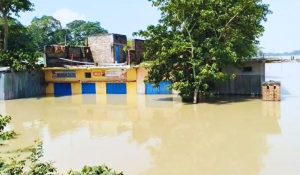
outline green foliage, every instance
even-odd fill
[[[20,12],[28,11],[32,10],[33,4],[28,0],[0,0],[1,8],[0,6],[0,11],[1,15],[3,15],[5,14],[9,16],[9,15],[13,14],[17,16],[18,16],[19,11]]]
[[[43,16],[40,18],[35,17],[32,21],[30,25],[29,24],[28,29],[32,37],[32,41],[34,44],[36,49],[41,51],[43,50],[45,45],[49,45],[56,44],[63,42],[65,37],[65,33],[66,33],[62,28],[60,21],[51,16]]]
[[[53,167],[52,163],[48,162],[44,163],[39,163],[35,164],[31,167],[30,168],[29,172],[23,174],[28,175],[44,175],[49,174],[47,175],[54,174],[58,174],[56,173],[56,169],[57,168]]]
[[[41,162],[40,160],[43,156],[43,146],[42,142],[37,141],[36,146],[30,149],[30,155],[26,158],[20,160],[20,156],[15,157],[11,158],[7,161],[0,158],[0,174],[11,175],[51,175],[58,175],[57,171],[51,162]],[[106,166],[102,165],[103,166],[96,166],[92,167],[86,166],[80,171],[74,171],[70,170],[67,175],[123,175],[123,173],[117,173]],[[0,115],[0,139],[8,139],[12,138],[15,134],[14,132],[3,132],[4,129],[11,120],[11,117],[5,116]],[[7,137],[10,133],[11,137]]]
[[[35,147],[31,149],[30,148],[31,154],[28,158],[31,162],[36,163],[37,163],[39,159],[43,157],[43,144],[40,142],[36,142],[36,147]]]
[[[69,32],[69,36],[70,40],[68,42],[69,45],[77,45],[75,46],[85,45],[85,39],[90,36],[108,33],[108,31],[101,27],[101,26],[100,22],[92,22],[80,20],[76,20],[66,25]]]
[[[1,141],[6,140],[8,140],[12,138],[16,135],[15,132],[11,131],[4,131],[5,127],[9,124],[12,118],[10,116],[6,116],[0,115],[0,141],[3,140]]]
[[[128,51],[131,49],[133,49],[133,43],[134,45],[133,41],[134,42],[133,40],[128,40],[126,45],[124,46],[123,51],[127,53],[125,54],[128,54]]]
[[[56,173],[56,169],[51,162],[40,162],[40,158],[44,157],[43,156],[43,146],[42,142],[37,142],[37,146],[32,149],[31,150],[31,155],[27,158],[31,163],[30,168],[31,169],[27,172],[23,174],[30,175],[39,175],[52,174]]]
[[[9,29],[9,34],[8,47],[10,51],[18,50],[21,48],[24,50],[30,51],[34,51],[35,49],[32,40],[32,35],[29,33],[28,28],[27,28],[21,24],[18,20],[11,18],[10,18],[8,22],[10,30]],[[3,27],[4,23],[3,19],[0,18],[0,38],[3,38],[4,36],[4,32]]]
[[[107,30],[102,28],[99,22],[89,22],[81,20],[76,20],[68,24],[66,29],[62,28],[60,21],[51,16],[43,16],[40,18],[35,17],[32,21],[28,28],[29,32],[32,37],[32,41],[36,49],[42,51],[45,45],[61,44],[72,45],[76,45],[76,46],[85,44],[85,39],[89,36],[107,33]],[[64,42],[67,40],[67,43]]]
[[[10,158],[9,161],[5,161],[0,159],[0,174],[17,175],[45,175],[47,174],[58,175],[56,168],[55,168],[51,162],[41,162],[40,159],[43,155],[43,149],[42,144],[43,143],[39,142],[36,147],[31,150],[31,155],[27,158],[23,160],[18,160],[18,157],[14,158]],[[86,166],[80,171],[72,171],[72,170],[68,172],[68,175],[123,175],[123,173],[117,173],[107,167],[107,166],[104,165],[100,166],[96,166],[92,167]],[[28,171],[25,170],[28,169]],[[27,167],[29,168],[24,168]]]
[[[19,175],[23,174],[23,170],[25,166],[26,161],[24,160],[19,161],[17,158],[10,158],[8,162],[4,162],[6,161],[0,159],[0,174],[15,175]]]
[[[101,166],[96,166],[92,167],[86,166],[79,172],[73,171],[69,171],[68,174],[71,175],[123,175],[123,173],[117,173],[108,168],[107,166],[103,165]]]
[[[19,160],[19,157],[11,158],[10,157],[9,161],[0,160],[0,174],[19,175],[40,175],[51,174],[55,174],[57,173],[51,162],[40,162],[39,158],[41,158],[43,153],[42,148],[43,150],[42,144],[43,143],[39,142],[36,147],[32,148],[31,150],[31,154],[28,158]],[[27,169],[24,167],[28,167],[28,171],[24,170]],[[28,166],[27,162],[28,163],[30,164]]]
[[[37,48],[36,44],[34,44],[33,40],[33,36],[37,36],[37,34],[32,34],[27,27],[25,27],[18,21],[12,18],[10,18],[8,22],[10,28],[9,32],[10,40],[8,41],[8,45],[9,51],[1,51],[0,49],[0,66],[9,66],[14,71],[29,71],[38,69],[42,66],[36,63],[38,63],[38,58],[43,57],[43,54],[40,52],[36,52]],[[0,19],[0,27],[4,25],[4,21]],[[0,37],[3,37],[4,32],[0,32]]]
[[[16,16],[18,16],[19,12],[30,11],[32,10],[33,4],[28,0],[0,0],[0,16],[3,20],[3,28],[4,32],[3,39],[3,50],[6,51],[8,50],[9,29],[9,24],[8,22],[12,14],[13,14]]]
[[[256,46],[258,42],[258,38],[265,29],[262,25],[262,21],[266,20],[266,15],[270,12],[267,5],[263,4],[261,0],[239,0],[237,1],[227,0],[148,0],[161,11],[162,16],[158,24],[149,26],[147,30],[136,33],[147,40],[146,45],[145,59],[152,62],[149,71],[148,81],[152,83],[157,84],[162,81],[171,81],[173,84],[172,88],[179,91],[181,96],[185,98],[195,98],[192,100],[196,103],[199,95],[209,95],[213,90],[215,82],[223,80],[228,76],[219,70],[220,68],[229,65],[238,65],[242,60],[256,55]]]
[[[18,158],[10,158],[10,160],[9,161],[5,161],[0,159],[0,174],[19,175],[43,175],[47,174],[58,175],[56,168],[55,168],[51,162],[41,162],[40,159],[43,155],[43,147],[41,142],[37,142],[37,146],[31,149],[31,155],[27,158],[23,160],[18,160]],[[117,173],[107,167],[108,166],[102,165],[104,166],[96,166],[92,167],[86,166],[80,171],[72,171],[72,170],[68,172],[68,175],[123,175],[123,173]],[[27,172],[25,167],[29,167],[27,168]]]
[[[32,53],[34,52],[25,52],[21,50],[20,51],[8,52],[0,51],[0,66],[6,66],[10,67],[13,71],[19,72],[24,71],[29,71],[36,70],[40,69],[42,65],[39,65],[38,62],[38,57],[39,59],[42,55],[42,53],[38,52]]]

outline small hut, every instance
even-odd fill
[[[262,84],[262,90],[263,100],[266,101],[280,101],[281,99],[281,83],[276,81],[269,81]]]

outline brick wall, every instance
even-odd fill
[[[105,63],[109,63],[111,64],[115,62],[115,52],[114,54],[115,47],[119,47],[119,51],[120,63],[124,63],[126,60],[126,54],[123,50],[124,47],[127,43],[127,38],[125,35],[113,34],[110,34],[106,35],[96,36],[90,37],[88,38],[88,42],[90,49],[91,49],[94,61],[99,64]]]
[[[105,35],[101,36],[97,36],[89,37],[88,39],[88,43],[91,50],[94,61],[94,62],[99,64],[104,63],[114,63],[114,57],[112,49],[113,45],[113,39],[112,35]]]

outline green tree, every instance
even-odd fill
[[[101,34],[108,33],[108,31],[101,27],[101,26],[100,22],[92,22],[80,20],[76,20],[66,25],[68,30],[69,30],[70,41],[69,42],[70,45],[84,45],[85,43],[85,39],[90,36],[95,35]]]
[[[43,50],[43,49],[45,45],[58,44],[64,42],[65,31],[64,33],[62,27],[62,26],[60,21],[51,16],[43,16],[40,18],[35,17],[32,21],[30,25],[28,27],[33,39],[32,40],[32,41],[35,45],[37,50]]]
[[[8,50],[8,46],[9,30],[9,22],[8,22],[11,15],[13,14],[17,16],[18,16],[19,12],[32,10],[33,4],[28,0],[0,0],[0,11],[1,19],[2,17],[4,22],[3,26],[4,34],[3,40],[4,42],[3,46],[3,50],[6,51]]]
[[[42,65],[38,63],[40,56],[41,58],[43,54],[39,52],[28,52],[21,50],[17,50],[19,51],[0,51],[0,66],[5,66],[10,67],[13,71],[18,72],[31,71],[36,70],[40,70],[42,66]]]
[[[32,38],[26,27],[21,24],[18,20],[11,18],[10,20],[9,18],[8,24],[10,29],[9,31],[9,35],[8,48],[12,51],[20,50],[21,49],[29,51],[34,51],[34,48],[32,42]],[[4,23],[4,21],[0,19],[0,37],[2,38],[4,37],[3,34],[4,33],[2,28]]]
[[[145,59],[150,61],[148,80],[152,83],[157,84],[162,81],[170,81],[173,83],[172,88],[179,91],[181,96],[185,99],[189,99],[197,103],[200,95],[205,95],[210,94],[216,81],[225,79],[228,76],[220,71],[220,68],[227,65],[236,65],[243,59],[251,57],[256,54],[256,47],[258,37],[263,33],[264,29],[261,22],[266,20],[266,17],[269,12],[268,5],[263,4],[262,0],[164,0],[148,0],[161,11],[161,18],[158,25],[150,25],[147,30],[136,33],[147,40],[146,45]]]

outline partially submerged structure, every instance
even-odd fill
[[[45,46],[44,50],[45,66],[46,67],[63,67],[66,65],[72,65],[70,66],[79,65],[89,65],[94,64],[92,53],[90,49],[90,47],[78,47],[70,46],[56,45],[53,45],[49,46]]]
[[[104,35],[88,37],[88,46],[91,48],[94,61],[96,65],[111,64],[116,64],[125,63],[129,65],[133,65],[131,64],[137,65],[141,63],[143,55],[144,49],[144,40],[136,39],[129,41],[128,41],[126,36],[125,35],[115,34],[106,34],[108,35]]]
[[[170,94],[173,92],[168,88],[171,83],[167,82],[161,82],[157,88],[144,81],[148,71],[138,65],[143,61],[144,45],[144,41],[136,39],[128,42],[126,35],[114,34],[104,34],[106,35],[94,36],[87,38],[88,47],[67,47],[51,46],[45,47],[45,55],[47,66],[44,70],[45,74],[45,80],[47,84],[46,90],[47,94],[61,95],[82,94]],[[253,59],[245,61],[243,66],[238,68],[231,66],[221,68],[224,73],[235,74],[235,78],[216,85],[215,90],[215,94],[226,95],[261,95],[262,90],[261,85],[265,80],[265,59]]]
[[[266,101],[280,101],[281,99],[281,83],[276,81],[267,81],[269,82],[264,82],[262,85],[262,92],[263,100]]]
[[[68,95],[81,94],[136,94],[136,69],[123,66],[117,67],[113,67],[108,66],[104,67],[80,67],[58,68],[45,68],[45,80],[47,83],[46,93],[49,95],[64,96]]]
[[[45,91],[44,76],[43,72],[12,72],[9,67],[3,67],[1,68],[0,69],[0,100],[8,100],[12,99],[25,98],[43,96],[45,95]]]
[[[227,80],[228,81],[218,83],[216,87],[215,94],[224,95],[261,95],[262,92],[261,85],[265,80],[265,68],[266,60],[264,59],[248,59],[250,60],[245,60],[241,67],[236,67],[230,66],[222,68],[221,67],[222,72],[226,73],[229,75],[234,75],[234,78]]]
[[[261,95],[261,85],[265,80],[265,68],[266,60],[262,59],[251,59],[246,61],[245,61],[243,65],[239,67],[228,66],[228,67],[221,68],[221,71],[230,75],[233,74],[235,78],[229,79],[223,82],[217,83],[215,89],[214,93],[217,95]],[[154,86],[150,84],[145,82],[145,78],[149,74],[145,68],[139,67],[137,70],[137,92],[140,94],[168,94],[173,92],[169,90],[165,87],[171,84],[167,82],[160,83],[158,87],[154,87]]]
[[[137,94],[137,72],[138,66],[132,66],[140,64],[144,50],[144,41],[136,39],[132,41],[132,45],[128,47],[126,35],[117,34],[106,34],[104,35],[88,37],[88,47],[79,48],[77,49],[82,51],[77,53],[76,57],[70,57],[73,53],[68,53],[69,49],[57,46],[49,46],[45,47],[45,56],[47,64],[47,68],[44,68],[46,85],[46,93],[59,96],[77,94]]]

